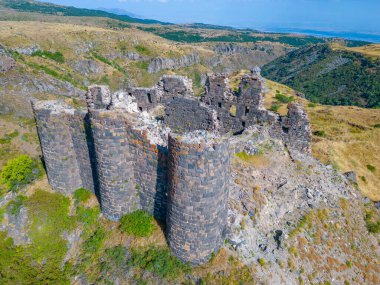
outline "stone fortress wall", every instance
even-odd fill
[[[231,92],[226,74],[212,75],[208,77],[204,95],[200,98],[195,97],[192,88],[192,82],[188,78],[174,75],[165,75],[153,88],[130,88],[112,94],[107,86],[90,86],[87,95],[87,113],[56,101],[40,101],[33,104],[41,145],[50,183],[55,190],[68,195],[82,186],[98,195],[104,216],[115,221],[122,216],[138,209],[143,209],[166,223],[168,242],[174,254],[183,261],[193,264],[204,263],[222,246],[227,226],[227,213],[231,149],[229,143],[230,132],[237,135],[256,123],[273,124],[277,134],[291,150],[310,152],[311,133],[306,114],[298,104],[289,104],[289,117],[281,117],[263,108],[265,83],[256,68],[251,74],[244,75],[237,92]],[[233,105],[236,113],[230,112]]]

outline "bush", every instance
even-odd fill
[[[278,111],[281,106],[278,104],[274,104],[276,103],[272,104],[269,110],[274,112],[278,112]]]
[[[371,211],[366,212],[366,213],[364,218],[368,232],[373,233],[379,233],[380,231],[380,221],[375,222],[373,221],[375,214]]]
[[[100,213],[100,209],[99,207],[91,208],[87,208],[80,206],[78,206],[76,210],[77,214],[78,221],[84,223],[85,225],[90,227],[96,224],[98,217]]]
[[[83,246],[83,250],[88,253],[97,253],[100,249],[103,246],[106,235],[103,229],[99,228],[100,229],[97,229],[91,237],[87,240],[86,241]]]
[[[153,223],[153,217],[147,213],[141,210],[138,210],[130,214],[123,216],[120,221],[120,229],[124,232],[128,234],[131,234],[137,237],[146,237],[151,235],[155,227]]]
[[[146,270],[156,274],[161,278],[174,279],[181,276],[184,272],[189,272],[190,270],[189,266],[185,265],[170,253],[169,249],[153,247],[150,247],[146,250],[141,248],[133,249],[131,251],[131,257],[128,263],[131,266]]]
[[[75,191],[73,196],[77,203],[81,203],[85,202],[89,200],[92,194],[89,190],[82,188],[80,188]]]
[[[315,131],[314,134],[316,136],[321,137],[325,137],[326,135],[325,131],[323,131],[317,130],[319,131]]]
[[[368,164],[370,165],[367,165],[367,169],[372,172],[375,172],[376,171],[376,167],[372,165]]]
[[[292,96],[289,97],[280,93],[277,93],[275,96],[275,98],[279,101],[277,102],[284,103],[289,103],[293,101],[294,101],[294,97]]]
[[[372,127],[376,128],[380,128],[380,124],[376,124]]]
[[[308,103],[308,107],[313,108],[317,106],[317,104],[315,103]]]
[[[0,174],[0,184],[4,184],[7,188],[8,191],[16,191],[28,184],[40,176],[42,173],[41,167],[32,158],[27,155],[22,155],[9,161],[4,167]]]

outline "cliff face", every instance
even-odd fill
[[[151,73],[156,73],[162,70],[167,69],[177,69],[190,66],[196,64],[200,62],[200,59],[198,54],[192,53],[194,54],[185,55],[177,59],[175,58],[164,58],[160,57],[153,59],[153,60],[148,67],[148,72]]]

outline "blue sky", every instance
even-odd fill
[[[123,9],[146,18],[177,23],[183,23],[198,22],[225,25],[237,27],[246,27],[267,30],[292,29],[309,29],[326,31],[370,33],[380,34],[380,0],[209,0],[89,0],[42,0],[48,2],[79,7],[94,8],[102,7]]]

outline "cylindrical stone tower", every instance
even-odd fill
[[[118,220],[123,215],[136,210],[140,208],[139,187],[135,182],[134,173],[134,158],[128,142],[128,133],[130,124],[128,119],[128,115],[118,110],[112,110],[90,109],[90,116],[92,133],[95,147],[97,171],[99,182],[99,189],[101,200],[102,213],[110,220]]]
[[[200,135],[193,132],[181,136],[173,134],[169,136],[169,166],[168,170],[169,180],[169,190],[167,220],[167,236],[170,247],[175,256],[184,262],[196,265],[206,263],[210,258],[212,253],[216,253],[223,244],[227,225],[228,197],[230,173],[230,148],[228,140],[214,137],[210,134]]]
[[[67,194],[73,193],[77,189],[82,187],[94,192],[94,183],[92,169],[90,159],[89,144],[86,138],[86,112],[77,110],[62,101],[38,101],[33,103],[33,108],[37,125],[38,133],[44,159],[46,166],[49,182],[53,189],[62,193]]]
[[[152,215],[158,220],[165,221],[166,217],[167,199],[167,190],[168,186],[167,175],[167,147],[158,145],[150,141],[146,130],[138,130],[131,127],[127,137],[134,159],[134,165],[136,185],[140,194],[140,198],[141,208]]]

